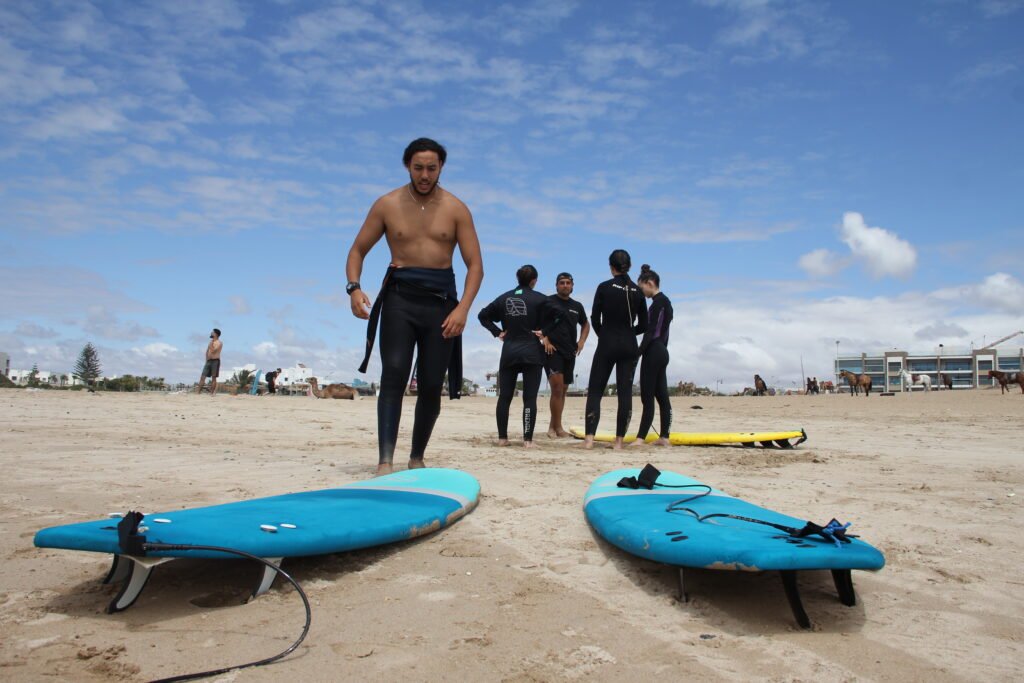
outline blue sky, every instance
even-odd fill
[[[1024,327],[1024,223],[1020,188],[1024,185],[1024,1],[1014,0],[849,3],[752,0],[617,3],[556,0],[504,4],[458,2],[10,2],[0,5],[0,345],[16,367],[68,371],[86,340],[99,346],[106,373],[146,374],[191,381],[199,374],[208,329],[223,329],[226,366],[305,363],[335,381],[354,378],[366,325],[351,316],[343,291],[346,250],[374,198],[407,181],[400,154],[411,138],[433,136],[450,150],[441,183],[470,206],[483,244],[486,276],[475,310],[512,285],[519,264],[536,264],[546,292],[561,269],[575,273],[578,297],[588,308],[613,248],[624,248],[659,272],[676,311],[669,379],[741,387],[757,372],[783,386],[799,380],[801,354],[808,374],[826,376],[839,339],[843,350],[965,348]],[[466,337],[468,375],[478,381],[498,363],[497,343],[472,321]],[[371,293],[388,260],[383,242],[367,261],[363,279]],[[578,367],[585,378],[593,343]]]

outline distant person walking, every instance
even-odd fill
[[[282,371],[281,368],[277,368],[276,370],[266,373],[265,377],[268,387],[268,393],[272,394],[276,394],[276,380]]]
[[[672,412],[667,383],[669,329],[673,319],[673,307],[667,296],[660,291],[660,276],[647,265],[643,264],[638,279],[638,284],[645,297],[650,298],[652,303],[648,312],[648,326],[639,348],[641,357],[640,384],[642,407],[642,417],[634,446],[644,444],[653,421],[656,402],[660,413],[660,424],[659,439],[654,443],[665,446],[670,445],[669,437],[672,420]]]
[[[207,347],[206,354],[206,358],[197,389],[197,394],[201,393],[207,377],[211,377],[210,395],[216,394],[221,359],[222,345],[224,344],[220,341],[221,331],[215,327],[210,334],[210,341]]]
[[[547,355],[545,366],[551,391],[550,404],[551,415],[547,434],[549,438],[565,437],[570,435],[562,426],[562,415],[568,388],[574,381],[574,371],[576,358],[582,351],[590,331],[590,326],[584,306],[571,297],[574,287],[573,275],[563,271],[556,278],[556,294],[549,295],[548,299],[556,308],[559,322],[549,335],[550,344],[556,349]],[[578,325],[581,329],[577,342],[577,329]]]
[[[617,249],[609,255],[609,266],[612,278],[600,284],[596,290],[591,315],[591,324],[599,339],[591,367],[585,414],[585,448],[592,448],[600,417],[600,403],[613,369],[616,373],[617,411],[615,448],[621,450],[631,417],[632,388],[637,360],[639,356],[636,336],[647,332],[648,320],[645,298],[637,285],[630,279],[628,272],[631,266],[631,257],[625,250]]]

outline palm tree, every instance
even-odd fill
[[[229,382],[231,384],[237,384],[239,388],[238,391],[241,392],[248,390],[254,378],[254,373],[247,369],[242,369],[235,373]]]

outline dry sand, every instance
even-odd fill
[[[683,447],[584,451],[572,440],[554,442],[539,434],[537,450],[494,447],[493,399],[445,400],[427,462],[467,470],[481,481],[479,508],[448,529],[412,542],[352,553],[285,561],[313,600],[313,628],[299,652],[272,666],[228,674],[219,680],[600,680],[890,680],[894,681],[1019,680],[1024,662],[1023,431],[1024,396],[983,390],[872,397],[674,398],[676,430],[717,431],[806,428],[810,440],[795,451]],[[258,571],[243,561],[178,561],[159,566],[135,606],[115,616],[103,612],[116,589],[101,584],[109,558],[88,553],[35,549],[31,539],[36,529],[131,508],[157,511],[333,486],[370,477],[376,461],[375,400],[333,401],[302,398],[68,393],[1,390],[0,398],[3,486],[0,492],[0,552],[5,561],[0,586],[0,677],[9,680],[139,680],[244,662],[282,650],[297,634],[302,622],[301,603],[285,583],[249,605],[241,605]],[[878,573],[854,572],[859,602],[852,609],[839,604],[827,572],[804,572],[800,582],[813,631],[795,627],[777,575],[703,571],[687,578],[691,602],[677,602],[675,571],[625,554],[595,537],[582,516],[581,497],[595,476],[619,466],[640,466],[647,462],[700,479],[753,502],[821,522],[837,515],[885,553],[888,565]],[[400,443],[407,446],[413,401],[407,400]],[[569,400],[567,425],[582,415],[582,399]],[[604,405],[606,428],[614,409],[610,398]]]

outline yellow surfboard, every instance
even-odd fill
[[[807,440],[807,435],[803,429],[789,431],[765,432],[706,433],[672,432],[669,436],[670,445],[713,445],[736,444],[751,446],[758,444],[769,447],[791,448]],[[616,436],[610,432],[598,432],[595,436],[595,442],[613,442]],[[576,426],[568,429],[575,438],[585,439],[585,430]],[[652,442],[658,439],[659,435],[652,433],[647,434],[646,442]],[[635,435],[627,435],[624,440],[627,444],[636,440]]]

